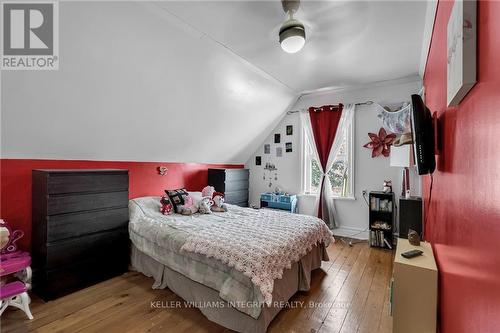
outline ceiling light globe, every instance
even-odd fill
[[[305,39],[301,36],[290,36],[282,41],[281,43],[281,47],[285,52],[290,53],[295,53],[301,50],[303,47],[305,43]]]
[[[305,32],[304,25],[300,21],[293,19],[289,19],[281,26],[279,34],[279,40],[281,47],[285,52],[290,53],[295,53],[301,50],[305,44]]]

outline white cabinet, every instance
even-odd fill
[[[420,246],[414,246],[410,244],[407,239],[398,238],[396,254],[394,259],[392,289],[392,299],[393,329],[393,333],[436,333],[438,278],[438,272],[433,253],[430,243],[422,242]],[[423,255],[414,258],[408,259],[401,256],[401,253],[415,249],[423,251]]]

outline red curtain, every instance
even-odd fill
[[[326,168],[331,148],[333,144],[342,113],[343,105],[339,104],[340,105],[327,105],[319,108],[313,107],[309,107],[309,114],[316,147],[320,163],[324,172],[327,172]],[[320,189],[320,199],[319,204],[318,217],[322,219],[323,203],[323,178],[321,178]]]

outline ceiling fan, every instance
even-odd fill
[[[282,5],[283,9],[288,16],[288,18],[282,25],[279,31],[279,40],[281,47],[285,52],[290,53],[295,53],[301,50],[305,43],[305,38],[306,38],[304,25],[299,21],[293,18],[294,13],[296,13],[300,6],[300,0],[281,0]]]

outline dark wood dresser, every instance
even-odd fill
[[[50,300],[117,275],[127,271],[129,259],[128,214],[128,170],[95,170],[79,169],[73,170],[56,169],[52,170],[32,170],[32,231],[33,285],[34,291],[45,300]]]
[[[224,193],[225,197],[225,203],[232,204],[244,207],[248,207],[249,189],[249,169],[219,169],[215,168],[213,169],[208,169],[208,185],[213,186],[215,190]]]

